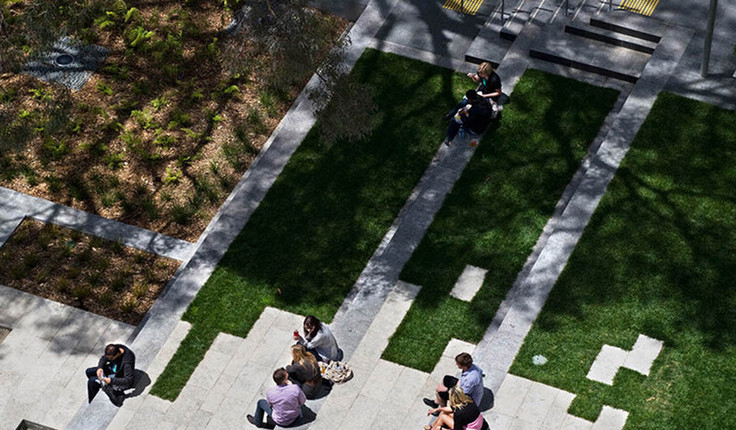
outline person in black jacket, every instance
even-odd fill
[[[91,367],[86,370],[86,375],[88,379],[88,400],[90,404],[102,386],[112,402],[117,406],[121,406],[124,398],[123,390],[134,387],[135,354],[123,344],[108,344],[105,349],[104,355],[99,360],[97,367]]]
[[[458,111],[453,120],[451,120],[448,126],[446,138],[443,144],[450,145],[453,140],[458,133],[461,127],[474,133],[481,134],[486,130],[491,123],[495,115],[493,108],[490,102],[483,98],[475,90],[468,90],[466,93],[467,105]]]

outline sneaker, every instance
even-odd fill
[[[445,139],[443,142],[444,145],[450,146],[451,142],[450,140]]]
[[[436,402],[428,398],[424,398],[423,400],[424,404],[432,408],[438,408],[439,406]]]

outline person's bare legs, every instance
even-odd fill
[[[440,397],[440,392],[447,392],[448,390],[449,389],[442,384],[439,384],[437,388],[436,389],[436,395],[435,402],[442,407],[446,406],[447,405],[447,401]]]
[[[448,413],[443,411],[440,414],[437,419],[432,426],[432,430],[441,430],[443,426],[451,429],[454,428],[454,417],[452,413]]]

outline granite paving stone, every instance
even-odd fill
[[[664,344],[662,341],[640,334],[622,366],[648,376],[652,365],[654,361],[658,356],[662,349]]]
[[[546,415],[542,424],[541,428],[546,429],[560,429],[567,415],[567,411],[576,395],[563,390],[557,390],[557,393],[550,408]]]
[[[609,385],[613,385],[614,378],[619,368],[623,365],[627,358],[630,352],[608,345],[603,345],[600,351],[586,376],[589,379]]]
[[[471,301],[482,286],[487,270],[470,265],[467,265],[458,279],[450,294],[457,299],[469,302]]]
[[[554,403],[558,389],[542,384],[532,384],[517,412],[517,416],[523,417],[524,421],[528,422],[535,426],[541,426]]]
[[[626,423],[628,416],[628,412],[608,406],[604,405],[599,416],[592,426],[592,430],[622,430]]]

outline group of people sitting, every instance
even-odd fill
[[[309,399],[315,398],[322,390],[323,385],[330,385],[329,381],[323,379],[320,364],[342,359],[342,352],[338,347],[336,340],[328,326],[314,316],[310,315],[305,318],[303,325],[304,337],[296,329],[293,335],[296,344],[291,347],[292,362],[288,365],[275,370],[272,376],[276,386],[269,388],[266,392],[266,398],[258,400],[255,415],[247,415],[247,421],[259,428],[273,428],[277,425],[284,427],[298,425],[302,416],[301,406]],[[266,419],[264,423],[264,414]]]
[[[493,121],[497,120],[503,107],[499,102],[502,96],[501,82],[500,78],[490,63],[484,62],[479,65],[477,73],[468,73],[468,77],[478,84],[477,88],[468,90],[461,102],[445,115],[445,120],[450,120],[444,142],[445,145],[450,145],[462,127],[475,134],[482,134]]]
[[[471,355],[467,353],[460,353],[455,358],[456,366],[462,371],[459,379],[450,375],[444,376],[442,383],[436,388],[434,400],[426,398],[422,401],[430,408],[427,414],[437,416],[433,424],[425,426],[424,430],[439,430],[445,428],[457,430],[488,430],[489,426],[481,414],[480,407],[484,394],[483,375],[482,370],[474,363]]]

